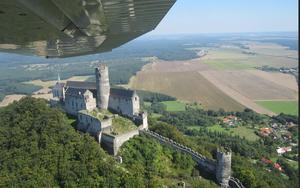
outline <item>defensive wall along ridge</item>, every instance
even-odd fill
[[[140,134],[144,134],[153,138],[160,142],[162,144],[164,144],[170,146],[174,149],[182,152],[191,156],[194,161],[198,164],[201,169],[215,175],[217,182],[222,186],[220,187],[241,188],[245,188],[242,184],[238,179],[231,176],[231,152],[224,152],[218,151],[217,156],[217,160],[212,160],[207,158],[195,151],[188,147],[176,142],[173,140],[163,136],[155,132],[148,130],[140,130]]]

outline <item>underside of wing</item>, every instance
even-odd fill
[[[176,0],[1,0],[0,5],[0,51],[27,54],[34,54],[39,56],[52,57],[67,57],[97,53],[109,51],[154,29],[172,7]]]

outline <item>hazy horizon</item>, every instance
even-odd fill
[[[183,34],[230,33],[259,32],[298,32],[298,1],[294,0],[266,0],[262,1],[258,0],[247,1],[235,0],[222,1],[212,0],[208,1],[182,0],[178,0],[155,30],[146,35],[175,34]]]

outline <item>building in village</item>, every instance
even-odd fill
[[[148,129],[147,116],[147,112],[140,112],[140,104],[139,97],[135,91],[127,89],[111,88],[109,82],[109,78],[108,67],[104,65],[101,65],[95,69],[96,82],[67,81],[66,83],[61,83],[59,78],[52,90],[53,98],[50,102],[51,106],[59,105],[69,114],[77,117],[78,122],[77,129],[83,132],[87,132],[96,138],[103,147],[110,153],[116,155],[121,145],[132,137],[139,134],[139,129]]]

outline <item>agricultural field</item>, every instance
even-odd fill
[[[298,54],[296,50],[291,50],[287,47],[277,44],[271,43],[253,42],[247,42],[244,47],[248,47],[250,51],[257,54],[270,56],[281,57],[285,57],[297,59],[298,58]]]
[[[179,72],[148,72],[146,71],[138,73],[136,77],[132,79],[130,84],[130,88],[134,89],[145,90],[166,94],[175,97],[179,100],[191,102],[196,102],[200,103],[203,107],[207,109],[218,110],[219,108],[223,108],[229,111],[237,111],[242,110],[245,108],[234,100],[225,94],[215,86],[197,72],[188,72],[187,74],[183,74]]]
[[[180,101],[165,101],[160,103],[164,104],[166,106],[166,110],[170,112],[186,111],[185,110],[186,104]]]
[[[283,113],[293,115],[298,115],[298,101],[278,101],[275,100],[271,101],[256,101],[256,103],[278,114],[281,113]]]
[[[248,70],[247,72],[253,75],[253,76],[260,77],[260,78],[274,83],[282,87],[287,88],[290,90],[292,90],[298,93],[298,86],[296,78],[293,75],[289,74],[283,74],[279,72],[267,72],[259,70]]]
[[[278,112],[265,107],[256,103],[257,100],[296,100],[298,97],[298,86],[296,78],[292,75],[278,72],[267,72],[256,69],[265,65],[276,68],[283,67],[297,67],[298,58],[295,50],[291,50],[277,44],[244,41],[237,44],[220,45],[216,47],[189,48],[189,50],[199,51],[199,58],[182,61],[164,61],[156,58],[150,63],[144,66],[141,71],[131,78],[127,87],[130,88],[163,93],[175,97],[180,100],[190,102],[198,102],[206,109],[216,110],[222,108],[228,111],[237,111],[242,110],[247,107],[259,113],[270,115],[276,115]]]
[[[237,46],[226,46],[222,45],[218,48],[211,48],[207,49],[207,54],[202,58],[203,62],[208,65],[212,68],[218,70],[236,70],[253,69],[256,67],[261,67],[265,65],[278,68],[283,67],[294,67],[298,66],[298,59],[296,50],[290,50],[286,47],[281,46],[276,44],[268,44],[256,42],[242,42],[239,44],[245,47],[243,48],[237,48]]]
[[[258,137],[255,133],[255,131],[256,130],[252,129],[242,126],[235,127],[229,128],[225,128],[220,125],[215,125],[207,128],[208,130],[218,132],[222,132],[234,135],[240,136],[241,138],[245,137],[244,138],[250,141],[255,141],[259,139],[259,135]]]
[[[10,104],[11,103],[15,102],[13,101],[18,101],[22,99],[22,98],[26,96],[26,95],[13,94],[11,95],[6,95],[2,101],[0,101],[0,107],[4,107]]]
[[[34,84],[32,85],[40,86],[44,88],[48,88],[54,86],[56,84],[57,80],[41,81],[43,80],[34,80],[25,82],[22,83],[29,84]],[[93,76],[73,76],[69,78],[64,80],[61,80],[61,82],[64,82],[72,80],[73,81],[84,81],[88,80],[88,79]]]
[[[209,71],[204,73],[209,80],[214,79],[218,80],[221,84],[239,92],[242,95],[248,98],[253,100],[284,99],[297,99],[297,92],[288,88],[278,84],[254,75],[247,71]]]

